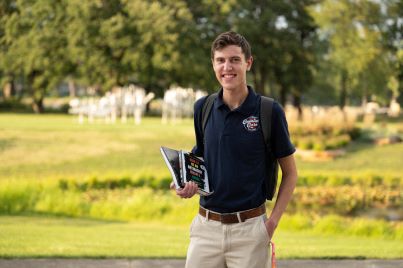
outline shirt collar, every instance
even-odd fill
[[[248,115],[254,112],[256,102],[255,102],[257,94],[255,92],[252,87],[248,85],[247,87],[248,89],[248,94],[246,98],[242,104],[237,108],[234,110],[243,114]],[[227,105],[223,102],[223,91],[222,87],[218,93],[218,97],[215,100],[215,108],[218,109]]]

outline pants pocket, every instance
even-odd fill
[[[262,230],[265,241],[267,244],[268,246],[271,239],[269,236],[265,223],[265,222],[267,218],[265,216],[260,218],[260,222],[261,230]]]

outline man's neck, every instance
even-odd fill
[[[229,110],[233,110],[239,107],[244,101],[248,95],[248,89],[246,85],[244,85],[246,86],[238,89],[231,89],[231,90],[223,88],[223,102],[231,109]]]

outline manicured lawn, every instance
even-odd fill
[[[112,125],[99,122],[92,124],[77,124],[76,117],[61,115],[26,115],[0,114],[0,157],[1,161],[0,170],[0,180],[8,178],[25,179],[58,178],[77,178],[95,176],[110,177],[128,176],[132,177],[142,173],[153,174],[158,177],[162,175],[167,176],[168,172],[160,156],[159,147],[165,145],[190,150],[194,142],[191,120],[184,120],[182,124],[172,125],[162,125],[160,118],[147,118],[139,127],[130,121],[126,124],[119,123]]]
[[[402,171],[403,147],[403,143],[381,146],[375,146],[371,144],[358,142],[347,147],[347,153],[344,157],[337,158],[331,161],[315,162],[298,161],[298,167],[301,174],[325,174],[350,177],[359,175],[363,177],[367,175],[389,176],[400,177],[402,176]]]
[[[0,114],[0,179],[12,178],[21,179],[60,178],[78,178],[94,176],[109,177],[127,176],[132,177],[142,174],[152,174],[157,177],[170,175],[160,156],[159,147],[163,145],[190,150],[194,143],[192,120],[187,119],[176,125],[162,125],[160,118],[146,118],[141,125],[135,125],[131,120],[127,124],[117,123],[113,125],[101,122],[79,125],[76,117],[63,115],[30,115]],[[345,156],[328,162],[306,162],[298,159],[299,174],[344,175],[374,175],[401,176],[401,159],[403,159],[403,143],[399,144],[379,147],[368,144],[354,144],[348,148],[349,153]]]
[[[84,257],[107,258],[123,257],[138,258],[157,258],[185,257],[188,241],[188,226],[179,226],[163,225],[156,223],[136,223],[114,222],[79,219],[32,216],[0,216],[0,257],[68,257]],[[283,231],[279,229],[276,234],[275,239],[278,258],[403,258],[403,248],[401,241],[363,238],[332,235],[332,236],[316,235],[309,233]]]

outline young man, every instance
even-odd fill
[[[193,153],[204,158],[214,194],[206,197],[200,197],[200,205],[199,214],[194,218],[190,230],[190,243],[186,263],[187,268],[263,268],[268,264],[268,246],[281,217],[291,197],[296,184],[297,172],[293,154],[295,150],[289,138],[288,128],[284,113],[280,105],[275,102],[273,106],[272,119],[271,148],[282,169],[282,180],[275,205],[268,218],[265,211],[266,194],[264,184],[266,171],[265,166],[265,144],[259,120],[260,116],[260,98],[246,82],[246,72],[250,70],[253,62],[250,46],[244,37],[234,32],[226,32],[219,35],[212,44],[211,53],[212,64],[217,79],[222,87],[214,102],[202,137],[200,112],[206,98],[201,99],[195,103],[195,119],[196,145],[193,149]],[[189,183],[183,188],[175,192],[182,198],[190,198],[196,194],[197,186],[193,183]]]

